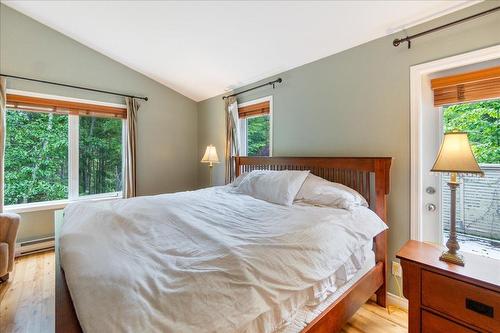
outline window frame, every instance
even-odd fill
[[[48,210],[62,209],[68,204],[73,202],[92,201],[102,201],[123,198],[123,191],[112,192],[80,196],[79,189],[79,115],[72,114],[68,114],[68,195],[66,199],[36,202],[11,205],[5,205],[3,209],[7,212],[19,213]],[[126,108],[126,105],[122,104],[103,102],[84,99],[71,98],[62,96],[51,95],[11,89],[7,89],[7,94],[13,94],[34,97],[53,99],[64,101],[77,102],[113,107]],[[124,175],[124,161],[126,145],[126,137],[125,133],[126,127],[126,119],[116,118],[121,120],[122,126],[122,133],[121,137],[122,149],[122,178]]]
[[[238,103],[238,108],[244,107],[264,102],[269,102],[269,153],[269,157],[273,157],[273,96],[272,95],[252,100],[239,104]],[[257,116],[252,116],[241,119],[238,119],[239,132],[240,140],[240,149],[239,156],[247,156],[247,119],[259,117],[263,115],[255,115]]]

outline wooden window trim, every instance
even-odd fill
[[[238,115],[240,119],[248,118],[249,117],[266,115],[270,114],[270,103],[269,101],[265,101],[263,102],[257,103],[242,107],[238,107]]]
[[[100,105],[87,103],[68,101],[53,99],[28,96],[13,94],[7,94],[7,106],[31,112],[40,112],[51,113],[70,114],[82,116],[108,117],[112,117],[125,119],[128,111],[124,108]]]
[[[500,98],[500,66],[490,68],[444,77],[431,80],[431,84],[434,94],[434,105],[438,106],[483,100],[496,98]]]

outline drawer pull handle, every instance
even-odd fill
[[[466,298],[466,309],[473,311],[482,315],[484,315],[493,318],[494,316],[494,309],[493,307],[468,298]]]

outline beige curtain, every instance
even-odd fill
[[[0,77],[0,213],[4,212],[3,211],[4,205],[4,163],[5,143],[5,139],[6,119],[5,121],[6,113],[6,80],[4,77]]]
[[[126,96],[127,115],[126,122],[126,144],[124,164],[124,185],[123,191],[125,199],[126,198],[136,197],[136,152],[137,146],[136,142],[137,134],[137,114],[140,106],[137,100]]]
[[[231,182],[234,178],[235,172],[235,166],[234,161],[232,157],[239,155],[240,142],[238,120],[238,106],[237,102],[236,97],[229,97],[225,99],[226,127],[226,136],[225,159],[225,180],[226,184]]]

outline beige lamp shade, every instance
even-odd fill
[[[203,163],[210,163],[211,166],[212,164],[213,163],[219,163],[219,161],[215,146],[211,145],[210,145],[208,146],[207,147],[205,153],[201,161]]]
[[[444,138],[434,165],[431,170],[435,172],[475,173],[483,174],[473,154],[466,132],[449,132],[444,134]]]

